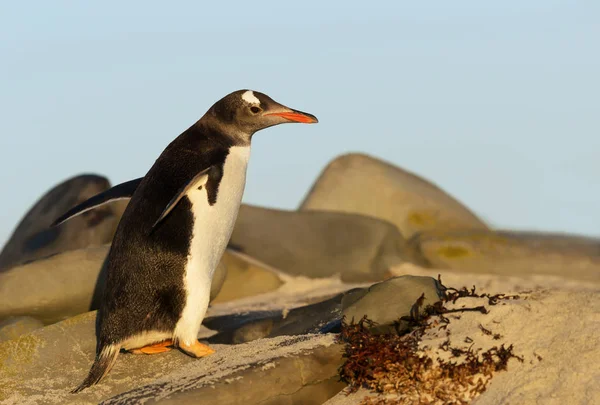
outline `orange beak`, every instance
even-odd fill
[[[274,116],[278,116],[293,122],[304,123],[318,123],[318,119],[314,115],[294,110],[291,110],[287,112],[279,112],[264,114],[267,116],[271,115]]]

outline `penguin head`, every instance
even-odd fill
[[[314,115],[289,108],[275,101],[265,94],[250,90],[238,90],[226,96],[214,104],[209,110],[206,115],[211,122],[222,132],[233,137],[237,140],[245,143],[249,142],[253,134],[258,131],[276,125],[286,123],[318,123],[317,119]]]

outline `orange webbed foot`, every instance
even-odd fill
[[[156,354],[166,352],[171,350],[170,346],[174,345],[172,340],[165,340],[165,341],[145,346],[141,348],[132,349],[128,351],[134,354]]]
[[[190,356],[198,358],[207,356],[216,352],[208,346],[203,344],[196,340],[191,345],[187,345],[183,343],[179,343],[178,346],[180,349]]]

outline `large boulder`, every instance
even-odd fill
[[[383,279],[390,266],[407,260],[411,261],[415,260],[406,248],[403,237],[393,225],[384,221],[358,215],[330,212],[307,211],[301,212],[279,210],[243,205],[231,238],[230,246],[262,261],[288,274],[312,277],[329,277],[339,273],[343,281],[375,281]]]
[[[0,271],[28,262],[62,252],[84,248],[90,246],[110,243],[125,207],[126,203],[109,204],[87,212],[59,226],[50,228],[53,221],[72,207],[109,188],[110,184],[106,178],[95,175],[81,175],[70,179],[56,186],[46,193],[25,215],[0,253]]]
[[[68,393],[84,379],[93,361],[95,350],[95,313],[91,312],[35,331],[16,340],[0,343],[0,403],[37,404],[96,404],[102,401],[106,404],[154,403],[201,404],[226,403],[230,404],[285,403],[287,396],[295,396],[301,401],[295,403],[320,404],[332,396],[344,386],[337,381],[337,370],[342,361],[340,346],[335,345],[333,335],[317,335],[273,338],[234,346],[214,345],[215,354],[201,359],[194,359],[176,350],[150,356],[124,353],[119,356],[112,371],[98,385],[75,394]]]
[[[600,281],[600,239],[562,234],[507,231],[463,231],[445,232],[439,231],[418,234],[410,242],[410,246],[419,252],[425,260],[428,267],[457,270],[474,273],[490,273],[506,275],[551,275],[581,280]]]
[[[478,218],[466,207],[434,184],[416,175],[378,159],[366,155],[353,153],[338,157],[325,168],[300,206],[300,211],[321,210],[360,214],[379,218],[395,224],[407,239],[417,232],[438,229],[487,229],[486,224]]]
[[[110,246],[99,246],[84,249],[69,251],[13,268],[0,274],[0,319],[12,316],[32,316],[47,324],[52,323],[89,311],[98,276],[107,253]]]
[[[104,261],[109,249],[108,245],[70,251],[10,269],[0,274],[0,320],[12,316],[32,316],[48,325],[88,311],[98,308],[104,286],[105,274],[102,270]],[[221,264],[216,271],[211,289],[211,298],[216,297],[224,282],[227,269]],[[235,293],[229,292],[230,298]]]

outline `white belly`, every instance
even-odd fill
[[[246,171],[251,147],[232,147],[225,161],[222,178],[218,190],[216,203],[211,206],[208,202],[206,186],[199,190],[195,187],[187,195],[192,205],[194,220],[194,225],[184,280],[184,284],[187,295],[186,301],[182,315],[176,326],[174,338],[182,341],[186,344],[191,344],[197,337],[200,326],[208,307],[212,280],[214,272],[228,244],[238,213],[245,185]]]

